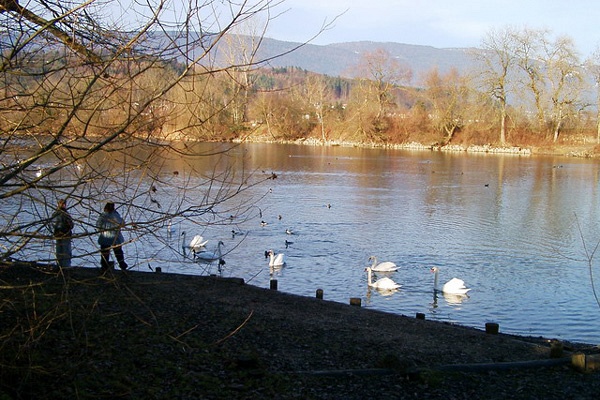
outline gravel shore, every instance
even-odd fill
[[[0,266],[0,282],[3,302],[0,311],[2,343],[0,383],[0,398],[252,399],[257,398],[290,399],[363,399],[367,397],[431,399],[596,399],[600,390],[600,373],[595,368],[583,372],[572,365],[572,354],[583,354],[592,359],[600,352],[598,346],[562,342],[551,352],[552,340],[487,333],[480,330],[381,312],[315,298],[308,298],[251,286],[238,279],[124,271],[115,271],[102,276],[93,268],[75,268],[59,272],[24,266]]]

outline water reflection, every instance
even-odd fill
[[[447,304],[453,306],[458,306],[462,304],[466,300],[470,297],[466,294],[454,294],[442,292],[438,290],[433,290],[433,300],[432,307],[437,309],[438,305],[438,298],[440,293]]]
[[[367,287],[366,298],[367,304],[372,304],[371,301],[372,293],[376,291],[378,295],[385,297],[391,296],[398,292],[399,290],[398,288],[394,289],[390,289],[372,288],[369,286]]]
[[[278,147],[276,152],[259,145],[252,151],[259,156],[264,169],[277,171],[279,177],[264,208],[266,218],[283,215],[284,224],[271,223],[273,244],[285,239],[275,230],[293,226],[301,235],[288,250],[296,257],[293,269],[280,279],[282,286],[297,293],[311,293],[316,286],[323,286],[329,297],[345,303],[365,284],[364,267],[355,261],[375,252],[403,267],[395,278],[403,283],[402,291],[382,294],[368,287],[366,293],[366,306],[406,314],[430,310],[430,317],[480,327],[485,320],[499,320],[506,332],[531,332],[537,325],[548,329],[547,320],[562,321],[555,331],[563,335],[568,331],[574,336],[588,337],[590,320],[577,315],[595,315],[597,306],[589,294],[589,284],[581,258],[576,256],[581,247],[577,240],[574,213],[588,216],[590,221],[598,221],[600,207],[597,187],[598,165],[588,160],[570,160],[558,171],[552,168],[553,159],[526,157],[514,157],[335,148]],[[478,289],[470,296],[435,295],[432,304],[431,275],[422,273],[431,265],[442,265],[449,274],[458,275]],[[571,292],[569,304],[559,317],[547,306],[559,291]],[[546,279],[535,273],[541,269],[568,277],[560,282],[550,281],[553,293],[549,296],[542,283]],[[597,225],[589,221],[584,228],[586,237],[600,237]],[[575,295],[570,288],[573,284],[582,287]],[[327,273],[326,285],[322,285],[322,273]],[[532,305],[520,314],[524,304]]]
[[[264,219],[271,222],[259,232],[249,226],[247,244],[256,243],[258,248],[281,247],[286,239],[284,232],[290,225],[297,234],[287,250],[294,259],[294,268],[279,278],[281,287],[299,294],[312,293],[317,286],[322,286],[329,298],[346,303],[349,297],[364,295],[365,275],[360,261],[375,253],[403,267],[394,278],[403,283],[402,293],[389,293],[385,296],[367,289],[368,307],[407,314],[430,310],[432,318],[476,326],[489,319],[501,321],[504,331],[529,333],[538,326],[548,329],[547,320],[562,321],[552,332],[589,337],[590,319],[582,316],[598,313],[590,291],[585,265],[577,255],[581,250],[574,215],[585,215],[584,237],[598,238],[599,201],[597,188],[598,164],[584,160],[570,160],[559,170],[553,169],[551,159],[358,149],[279,146],[273,152],[269,146],[253,146],[250,159],[266,171],[277,171],[278,177],[271,187],[272,191],[260,205]],[[433,265],[441,265],[448,274],[458,275],[478,289],[469,298],[434,299],[435,309],[431,304],[431,275],[423,272]],[[560,292],[569,294],[569,300],[558,316],[549,306]],[[261,276],[257,266],[246,274]],[[557,275],[563,277],[561,281],[546,280]],[[539,334],[551,335],[547,330]]]
[[[253,187],[221,205],[216,212],[233,218],[199,222],[165,221],[164,238],[127,231],[131,241],[127,250],[139,270],[148,270],[148,264],[164,266],[163,271],[197,274],[215,273],[216,264],[207,269],[182,254],[181,233],[185,231],[204,236],[211,246],[223,240],[225,265],[221,274],[243,278],[249,284],[268,288],[272,279],[278,279],[279,290],[312,297],[316,288],[322,288],[326,299],[346,304],[351,297],[366,297],[366,307],[408,315],[424,312],[430,318],[478,327],[491,319],[500,323],[502,332],[531,334],[600,343],[600,321],[582,241],[596,244],[600,236],[599,164],[593,160],[456,154],[348,148],[250,144],[237,147],[227,156],[233,164],[252,171],[276,172],[277,179],[268,181],[268,186]],[[223,158],[167,161],[154,172],[158,180],[179,184],[180,191],[165,192],[160,186],[153,196],[165,209],[179,206],[186,200],[203,194],[201,181],[189,175],[190,165],[209,174],[226,168]],[[392,278],[403,285],[401,291],[381,293],[367,286],[364,262],[372,253],[401,267]],[[477,290],[464,297],[432,294],[433,284],[429,271],[432,265],[440,265],[449,276],[459,276]],[[291,267],[270,268],[264,250],[285,251]],[[75,252],[83,256],[95,243],[74,242]],[[88,220],[89,209],[80,209],[79,222]],[[247,210],[256,218],[242,218],[240,208]],[[596,265],[592,265],[594,276],[600,276]],[[293,235],[286,234],[286,229],[293,229]],[[260,227],[261,219],[269,224]]]
[[[443,293],[444,298],[448,304],[453,305],[460,305],[466,300],[470,297],[469,296],[465,294],[453,294]]]

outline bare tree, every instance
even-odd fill
[[[258,31],[262,27],[255,25],[251,25],[249,21],[243,26],[238,27],[235,34],[230,34],[225,37],[225,49],[227,64],[235,67],[228,71],[229,82],[228,99],[228,107],[232,109],[232,121],[234,126],[239,128],[239,126],[247,122],[247,110],[254,77],[252,73],[255,66],[256,54],[261,44],[264,31]]]
[[[385,114],[386,110],[393,101],[391,92],[394,87],[403,84],[409,83],[412,78],[412,71],[392,57],[388,52],[382,49],[378,49],[372,52],[368,52],[364,54],[357,68],[359,74],[366,77],[370,81],[369,88],[377,101],[378,107],[378,112],[376,118],[380,118]]]
[[[508,105],[525,110],[523,115],[536,115],[538,130],[543,133],[547,126],[551,126],[552,138],[555,143],[565,123],[569,118],[575,119],[586,106],[582,100],[582,93],[584,89],[584,72],[572,39],[563,35],[551,41],[548,30],[515,29],[508,27],[498,31],[490,31],[483,42],[483,50],[477,54],[484,64],[480,71],[483,85],[497,102],[500,116],[500,140],[503,144],[506,140],[506,124]],[[526,107],[533,103],[533,109]],[[507,100],[512,95],[511,101]]]
[[[482,69],[479,71],[484,89],[497,103],[500,123],[500,133],[499,140],[501,144],[507,143],[507,134],[506,129],[509,99],[511,77],[517,64],[517,59],[515,51],[515,40],[512,28],[505,28],[500,30],[492,30],[487,33],[482,42],[481,51],[476,54],[482,63]]]
[[[431,104],[431,118],[437,131],[441,131],[443,135],[443,140],[442,145],[449,143],[453,139],[454,135],[465,123],[465,112],[468,108],[470,91],[466,76],[462,78],[456,69],[451,69],[447,74],[440,74],[436,67],[427,73],[424,78],[424,102]]]
[[[306,78],[306,80],[300,88],[300,97],[304,99],[306,109],[312,117],[313,113],[317,121],[319,128],[321,140],[323,144],[327,144],[326,122],[325,120],[328,113],[330,102],[329,90],[323,77],[311,75]]]
[[[385,132],[388,128],[386,120],[389,112],[395,104],[394,89],[400,85],[410,83],[412,76],[412,70],[392,57],[390,53],[383,49],[377,49],[376,51],[364,53],[356,67],[355,75],[358,82],[353,94],[355,100],[353,104],[354,108],[355,119],[359,121],[359,130],[369,136],[373,133],[378,135]]]
[[[557,141],[565,119],[577,113],[581,108],[580,94],[583,89],[584,79],[580,61],[573,42],[571,38],[563,36],[558,38],[554,41],[546,44],[544,51],[544,62],[547,68],[547,72],[551,105],[550,111],[553,124],[553,142]]]
[[[280,1],[262,0],[246,2],[207,0],[184,2],[162,0],[130,3],[134,10],[126,10],[133,20],[127,25],[119,25],[120,3],[94,0],[81,3],[69,0],[34,0],[21,4],[16,0],[0,0],[0,265],[25,263],[54,264],[53,238],[49,222],[59,199],[66,199],[75,224],[72,235],[75,250],[74,265],[100,266],[95,222],[106,201],[114,202],[123,216],[129,267],[146,268],[150,258],[170,259],[165,253],[182,249],[166,235],[170,223],[202,229],[251,218],[261,211],[254,204],[267,189],[245,197],[239,195],[270,177],[246,170],[244,155],[230,154],[231,144],[199,145],[190,141],[170,141],[173,137],[200,140],[207,130],[221,130],[228,111],[221,87],[238,65],[222,63],[216,56],[220,41],[237,26],[255,17],[268,16]],[[67,319],[74,346],[83,349],[88,345],[79,333],[87,331],[87,318],[72,321],[70,289],[88,283],[66,279],[62,295],[38,304],[37,296],[48,297],[44,283],[11,287],[25,300],[21,303],[1,302],[0,314],[4,316],[0,344],[3,350],[0,358],[2,387],[23,388],[49,373],[35,349],[52,345],[52,331]],[[148,307],[136,295],[130,301],[140,301],[140,310]],[[88,316],[98,311],[91,300]]]
[[[596,117],[596,140],[600,145],[600,47],[597,47],[592,55],[586,62],[587,67],[591,74],[594,84],[596,91],[595,95]]]
[[[202,139],[207,129],[218,130],[227,115],[229,103],[218,89],[226,79],[238,76],[260,60],[243,56],[240,63],[222,63],[215,54],[227,35],[253,19],[263,20],[267,26],[282,0],[235,1],[210,0],[182,3],[166,0],[144,3],[132,3],[135,26],[118,24],[119,3],[89,0],[83,3],[67,1],[30,1],[23,5],[16,0],[0,0],[0,29],[3,33],[0,49],[1,94],[0,99],[0,125],[2,142],[0,146],[0,204],[2,223],[0,234],[0,258],[4,260],[40,259],[39,244],[48,239],[47,223],[58,198],[67,198],[76,215],[77,239],[91,244],[87,248],[93,254],[94,221],[105,200],[115,201],[126,218],[133,242],[147,238],[160,242],[157,230],[176,218],[191,223],[226,223],[231,216],[251,218],[252,203],[229,208],[226,203],[241,192],[267,178],[247,171],[241,176],[224,157],[209,169],[209,175],[197,168],[198,160],[207,157],[197,147],[168,142],[173,138]],[[214,146],[211,155],[225,154],[230,146]],[[167,203],[159,198],[160,192],[181,194],[166,197]],[[245,90],[248,82],[237,80]],[[169,160],[182,168],[174,169]]]
[[[548,30],[543,30],[522,29],[524,30],[514,32],[513,35],[515,42],[515,53],[517,60],[517,64],[522,72],[523,78],[521,84],[526,90],[525,98],[529,93],[533,99],[534,106],[536,111],[538,132],[542,133],[544,129],[546,116],[545,112],[546,76],[546,70],[542,59],[544,44],[547,40]]]

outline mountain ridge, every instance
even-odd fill
[[[298,67],[306,70],[331,76],[339,76],[350,77],[352,68],[357,65],[364,54],[379,49],[387,51],[391,56],[412,69],[415,78],[435,67],[442,73],[448,72],[451,68],[455,68],[462,73],[472,68],[475,62],[472,53],[477,50],[473,48],[437,48],[432,46],[416,45],[394,42],[357,41],[333,43],[325,45],[283,41],[265,36],[256,55],[261,59],[270,59],[268,65],[275,67]],[[296,50],[280,56],[276,56],[295,48]]]

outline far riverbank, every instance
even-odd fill
[[[427,151],[458,152],[473,153],[505,154],[525,156],[536,155],[556,156],[590,158],[596,158],[600,157],[600,146],[590,138],[579,138],[580,143],[562,144],[551,144],[532,146],[513,146],[509,145],[503,146],[489,144],[483,145],[457,145],[451,144],[443,146],[435,145],[427,145],[415,142],[398,144],[367,142],[362,143],[341,141],[324,141],[314,138],[291,140],[272,140],[266,137],[260,136],[253,136],[233,141],[237,143],[247,142],[266,143],[295,144],[301,145],[318,146],[334,146],[399,149]]]

